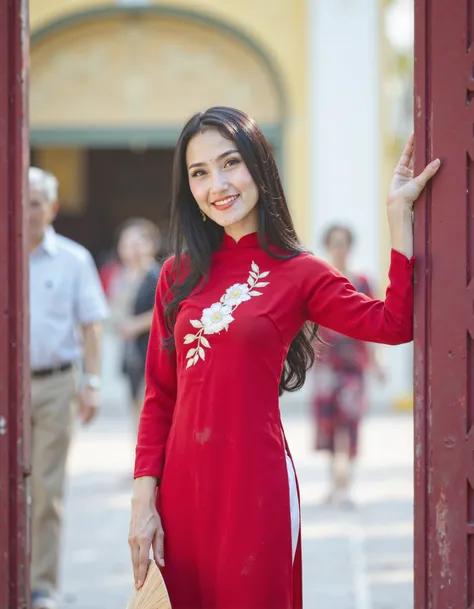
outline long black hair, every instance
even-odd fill
[[[187,147],[191,139],[207,127],[217,128],[222,136],[234,142],[259,190],[258,209],[258,237],[260,246],[270,255],[276,258],[290,258],[306,251],[298,240],[285,197],[274,156],[264,135],[254,120],[243,112],[229,107],[212,107],[204,112],[195,114],[184,127],[178,141],[173,163],[171,222],[171,244],[175,257],[172,275],[174,279],[171,286],[171,298],[167,298],[164,315],[169,335],[167,344],[169,348],[175,348],[173,331],[180,303],[203,281],[207,279],[211,262],[211,256],[219,247],[223,238],[224,229],[209,218],[204,223],[201,218],[200,210],[190,190],[186,160]],[[280,382],[280,395],[285,391],[296,391],[304,385],[307,370],[313,365],[315,358],[313,344],[317,334],[317,325],[306,323],[294,339],[288,352]],[[186,250],[186,270],[181,274],[182,255]],[[278,255],[270,245],[285,251],[286,255]]]

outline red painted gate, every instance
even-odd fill
[[[0,0],[0,605],[1,609],[19,609],[29,606],[29,587],[27,514],[25,481],[29,460],[26,448],[28,444],[28,418],[27,414],[29,366],[26,359],[28,351],[27,304],[28,254],[25,248],[23,210],[23,198],[25,191],[25,172],[28,161],[28,149],[26,113],[26,66],[23,58],[27,58],[27,0]]]
[[[417,207],[415,252],[417,257],[415,330],[415,609],[474,609],[474,198],[474,0],[415,0],[416,12],[415,114],[418,170],[430,159],[440,155],[444,164],[434,184]],[[25,250],[22,207],[28,151],[25,112],[25,68],[21,57],[27,57],[26,0],[0,0],[0,608],[17,609],[28,606],[27,530],[25,478],[29,465],[27,429],[28,377],[27,352],[27,254]]]
[[[415,341],[415,606],[419,609],[474,609],[474,261],[474,0],[415,0],[415,124],[418,170],[430,159],[439,156],[443,162],[440,173],[417,209],[415,248],[417,259],[416,286]]]

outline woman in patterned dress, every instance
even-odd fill
[[[317,357],[313,375],[314,390],[313,397],[313,412],[316,430],[315,446],[316,450],[329,451],[331,458],[331,466],[330,471],[331,487],[325,502],[351,506],[350,487],[353,467],[358,451],[359,424],[367,409],[366,373],[370,369],[381,381],[384,375],[376,357],[376,352],[371,344],[354,339],[325,328],[319,328],[319,336],[321,343],[316,344]],[[339,272],[350,280],[356,291],[373,299],[373,292],[366,276],[352,272],[349,266],[349,258],[354,239],[353,233],[347,226],[336,224],[326,230],[323,240],[330,262]]]

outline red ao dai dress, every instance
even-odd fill
[[[302,609],[302,575],[300,535],[293,561],[286,445],[279,410],[279,385],[284,362],[292,341],[306,319],[363,341],[398,344],[412,340],[412,261],[396,251],[391,251],[390,282],[384,302],[356,292],[350,282],[323,261],[305,252],[288,260],[275,259],[260,248],[256,233],[244,237],[237,243],[225,234],[220,249],[213,254],[210,275],[202,290],[197,290],[181,303],[175,328],[176,351],[168,355],[161,343],[166,334],[163,303],[171,282],[173,259],[166,261],[159,280],[146,369],[147,388],[139,429],[134,477],[151,476],[160,478],[159,509],[165,533],[165,567],[163,573],[174,609]]]

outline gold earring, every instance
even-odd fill
[[[207,218],[206,214],[201,210],[200,209],[200,214],[201,212],[203,222],[206,222]]]

